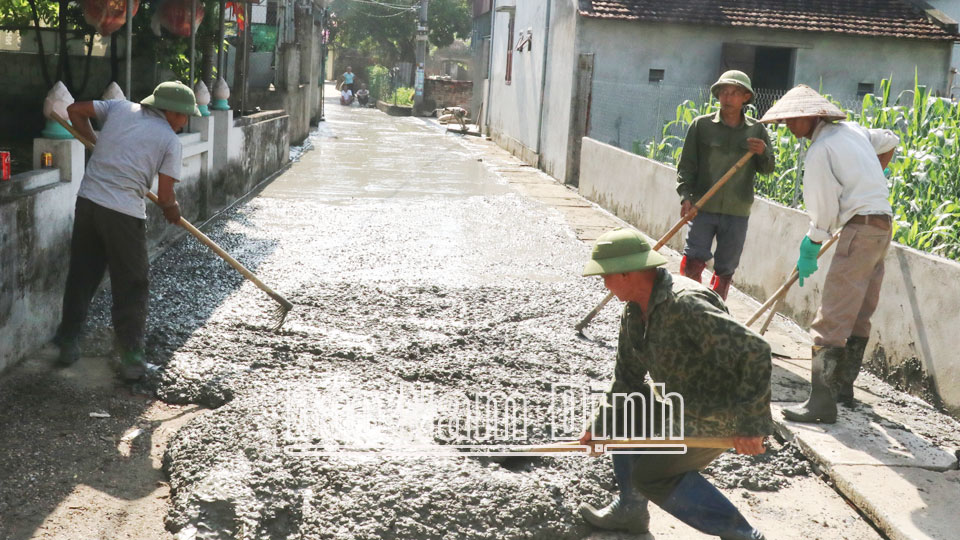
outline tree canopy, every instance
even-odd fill
[[[389,62],[398,61],[414,61],[420,4],[419,0],[334,0],[330,7],[333,38],[339,45],[379,55]],[[431,44],[438,47],[448,46],[457,38],[463,39],[469,36],[471,29],[471,14],[468,0],[430,0],[428,12],[428,39]]]

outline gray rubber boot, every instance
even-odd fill
[[[809,423],[822,423],[831,424],[836,422],[837,411],[836,400],[832,385],[835,372],[839,363],[843,360],[845,349],[841,347],[820,347],[814,346],[811,379],[811,391],[809,399],[800,406],[783,409],[784,418],[791,421]]]
[[[580,505],[579,511],[581,515],[587,522],[600,529],[620,531],[625,531],[635,534],[642,534],[648,532],[650,518],[647,506],[648,502],[646,498],[637,492],[632,483],[633,456],[628,454],[613,454],[612,458],[614,474],[621,492],[611,504],[601,509],[597,509],[591,505],[585,503]]]
[[[859,374],[868,341],[868,337],[850,336],[845,344],[843,361],[838,366],[834,374],[833,385],[837,402],[849,407],[854,407],[854,383]]]

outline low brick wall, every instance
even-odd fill
[[[428,108],[461,107],[469,109],[473,94],[473,81],[448,80],[432,78],[427,78],[424,83],[424,94],[425,100],[433,105]]]

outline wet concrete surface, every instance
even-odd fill
[[[488,154],[420,119],[389,117],[372,109],[341,109],[330,101],[326,123],[311,137],[313,148],[258,196],[211,225],[206,234],[296,305],[281,332],[269,331],[273,301],[191,238],[180,241],[152,263],[148,360],[161,368],[132,390],[175,404],[198,404],[215,409],[193,419],[171,439],[162,464],[171,489],[166,527],[179,538],[485,538],[600,538],[575,513],[580,502],[606,504],[615,490],[608,462],[579,457],[540,458],[500,464],[470,457],[400,455],[405,448],[440,450],[470,430],[444,424],[462,405],[496,392],[520,395],[532,420],[508,438],[518,442],[545,441],[559,424],[551,421],[552,383],[604,389],[612,375],[619,309],[607,308],[592,322],[587,339],[571,328],[605,293],[599,280],[579,277],[589,249],[579,238],[596,233],[588,226],[571,228],[563,213],[526,197],[499,172],[524,169],[505,157],[492,164]],[[822,498],[830,489],[798,483],[811,472],[793,446],[774,443],[760,462],[726,453],[706,472],[721,486],[739,495],[733,501],[763,523],[806,522],[784,538],[875,538],[845,505],[822,513],[846,524],[844,536],[812,534],[826,526],[795,515],[803,500],[790,507],[766,498],[780,489]],[[109,355],[108,292],[95,302],[83,356]],[[704,538],[654,510],[658,538]]]

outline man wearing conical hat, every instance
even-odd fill
[[[830,238],[834,231],[841,230],[832,261],[824,281],[821,304],[810,331],[814,342],[810,397],[803,405],[783,410],[784,417],[794,422],[834,423],[837,415],[836,401],[853,406],[853,384],[859,372],[870,332],[870,319],[878,303],[884,271],[884,257],[891,241],[892,212],[884,170],[899,142],[899,137],[890,130],[865,128],[853,122],[837,122],[846,118],[846,114],[808,86],[800,85],[786,93],[760,120],[765,123],[785,122],[794,136],[811,140],[804,163],[803,198],[810,220],[810,228],[801,243],[797,266],[800,285],[818,269],[817,258],[821,243]]]
[[[581,438],[581,443],[613,437],[641,438],[651,435],[645,425],[633,432],[623,433],[624,426],[635,426],[639,419],[631,413],[644,406],[634,400],[632,409],[623,398],[629,394],[651,395],[646,382],[647,376],[663,388],[664,397],[682,396],[682,407],[673,406],[668,409],[657,399],[648,404],[653,418],[663,418],[653,409],[667,410],[674,429],[682,425],[684,437],[733,437],[737,453],[752,455],[764,452],[763,438],[773,430],[770,409],[771,351],[765,340],[733,319],[718,296],[700,285],[680,276],[675,279],[662,267],[666,261],[635,229],[618,229],[601,235],[583,272],[585,276],[601,275],[607,288],[626,304],[621,320],[614,379],[594,419]],[[579,508],[583,518],[598,528],[639,533],[647,532],[649,521],[648,500],[697,530],[727,540],[760,540],[764,538],[723,494],[698,473],[726,449],[692,448],[683,454],[613,454],[613,470],[620,492],[614,502],[599,510],[586,503]]]
[[[695,118],[688,129],[678,166],[677,190],[681,198],[681,217],[749,150],[756,154],[715,194],[706,202],[691,222],[681,262],[681,274],[698,282],[708,261],[714,259],[714,272],[710,287],[725,300],[735,271],[739,263],[747,231],[748,220],[754,197],[754,181],[756,173],[767,174],[774,172],[775,160],[766,129],[755,120],[744,115],[742,108],[754,98],[750,78],[741,71],[731,70],[722,74],[710,89],[712,93],[720,102],[720,111]],[[717,248],[711,252],[715,239]]]
[[[172,224],[180,222],[180,212],[173,187],[181,175],[182,144],[176,134],[186,125],[189,116],[200,116],[193,91],[181,82],[164,82],[138,104],[123,99],[72,103],[67,110],[72,125],[89,140],[97,142],[87,165],[77,195],[71,244],[70,263],[64,295],[62,319],[54,341],[60,348],[58,363],[62,368],[73,364],[79,357],[79,339],[91,300],[107,269],[111,279],[112,317],[119,360],[119,375],[126,380],[137,380],[145,373],[144,344],[148,297],[148,262],[146,244],[146,218],[144,197],[158,176],[157,194],[165,219]],[[102,128],[97,134],[93,130],[90,120],[95,118]]]

